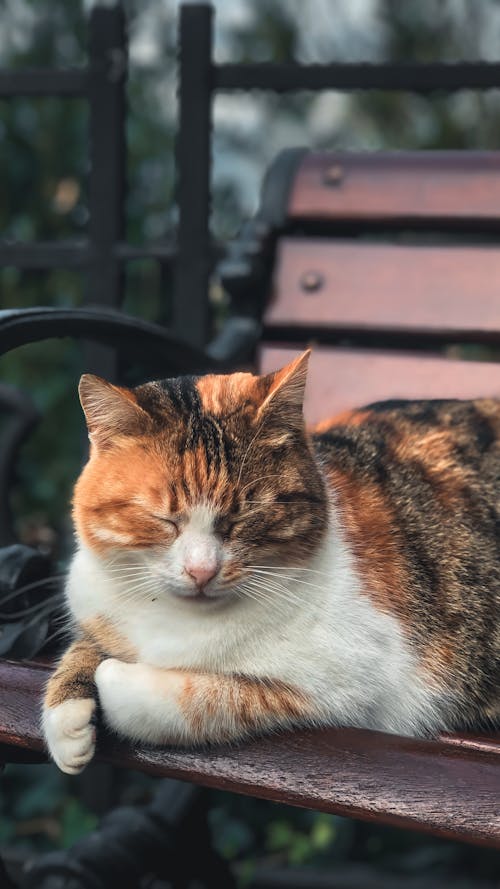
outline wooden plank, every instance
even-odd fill
[[[435,741],[425,741],[352,729],[286,733],[229,748],[219,748],[206,751],[182,751],[165,748],[132,747],[105,736],[99,746],[99,759],[164,777],[175,777],[212,787],[318,810],[421,830],[500,848],[500,737],[483,738],[480,749],[442,739]],[[36,750],[42,749],[39,720],[40,698],[50,671],[45,667],[2,661],[0,665],[0,743]]]
[[[313,347],[306,390],[305,415],[308,423],[314,423],[347,409],[389,398],[455,398],[500,397],[500,363],[450,360],[437,357],[366,350],[353,350],[336,347]],[[260,349],[259,370],[266,374],[288,363],[301,352],[301,348],[265,344]]]
[[[340,332],[373,331],[444,338],[452,340],[492,340],[500,333],[500,302],[498,289],[500,278],[500,250],[496,247],[405,246],[319,239],[313,240],[285,238],[278,245],[272,297],[264,318],[265,328],[307,328],[320,331],[331,330]]]
[[[288,212],[290,220],[333,220],[412,221],[421,222],[426,219],[443,220],[453,224],[480,221],[498,222],[500,218],[500,152],[431,152],[413,153],[310,153],[305,156],[298,169],[290,195]]]

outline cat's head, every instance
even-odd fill
[[[116,576],[140,593],[142,582],[144,594],[171,595],[190,603],[214,604],[246,592],[251,598],[253,586],[270,569],[305,565],[318,547],[326,528],[326,493],[305,428],[302,408],[309,352],[279,371],[263,376],[241,373],[188,377],[148,383],[129,391],[88,374],[81,377],[80,396],[91,440],[91,456],[76,485],[74,497],[74,519],[78,537]]]

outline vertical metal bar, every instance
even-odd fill
[[[116,243],[123,239],[125,226],[124,213],[126,148],[125,125],[125,87],[127,71],[127,49],[124,11],[120,4],[112,7],[96,7],[91,14],[89,39],[90,69],[89,87],[90,119],[89,241],[92,254],[88,274],[85,302],[102,306],[119,307],[123,290],[123,277],[121,265],[116,256]],[[93,370],[108,378],[116,376],[116,362],[113,351],[101,346],[88,345],[86,352],[86,363],[91,362]]]
[[[179,213],[178,250],[172,315],[174,332],[192,344],[200,346],[206,343],[208,332],[208,288],[211,260],[209,223],[210,203],[210,159],[211,137],[212,69],[212,7],[205,2],[180,6],[179,56],[179,121],[177,145],[177,189]]]

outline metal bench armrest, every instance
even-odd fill
[[[88,340],[113,347],[124,357],[147,360],[149,364],[154,363],[165,367],[165,371],[174,370],[178,373],[213,370],[217,362],[204,352],[180,340],[162,327],[111,309],[87,308],[75,308],[65,309],[45,307],[0,311],[0,355],[27,344],[51,338],[69,337]]]
[[[229,370],[239,361],[247,360],[252,353],[260,333],[260,325],[251,319],[237,316],[229,319],[215,338],[204,350],[198,349],[175,336],[163,327],[111,309],[102,309],[93,307],[64,309],[48,307],[37,307],[25,309],[12,309],[0,311],[0,356],[20,346],[50,338],[69,337],[90,340],[113,347],[124,357],[146,360],[148,364],[158,365],[167,372],[186,373]]]

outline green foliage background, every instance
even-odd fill
[[[272,95],[221,97],[215,102],[213,232],[223,240],[231,236],[256,205],[258,184],[276,151],[294,144],[375,150],[380,149],[498,148],[500,133],[499,91],[483,95],[469,93],[423,98],[399,93],[277,97]],[[347,4],[316,2],[312,0],[219,0],[216,5],[216,55],[234,60],[319,61],[362,58],[382,60],[453,60],[488,57],[500,32],[500,3],[495,0],[366,0],[366,15],[353,24],[340,14]],[[472,873],[471,881],[498,872],[498,858],[443,842],[433,841],[318,814],[306,813],[214,794],[213,824],[220,848],[230,858],[240,862],[242,884],[250,883],[255,861],[332,867],[345,858],[380,862],[400,873]],[[83,101],[53,99],[0,101],[0,237],[25,241],[85,237],[87,224],[88,110]],[[176,3],[151,4],[144,0],[126,0],[132,55],[128,87],[127,240],[135,245],[175,238],[174,172]],[[25,347],[0,360],[0,378],[28,391],[42,411],[43,421],[23,451],[14,501],[19,533],[28,542],[50,547],[67,530],[70,489],[83,456],[83,429],[75,394],[78,375],[84,369],[80,352],[73,344],[60,341]],[[11,767],[2,782],[0,801],[0,844],[39,850],[68,845],[97,822],[80,784],[47,767]],[[78,0],[1,0],[0,66],[12,68],[76,65],[86,62],[88,3]],[[86,283],[78,273],[60,270],[44,273],[3,267],[0,271],[0,307],[80,304]],[[128,264],[123,304],[128,311],[159,321],[167,315],[170,283],[156,263],[141,261]],[[154,786],[147,778],[120,775],[109,798],[115,802],[147,800]],[[145,35],[155,34],[149,60]],[[310,39],[315,16],[325,19]]]

